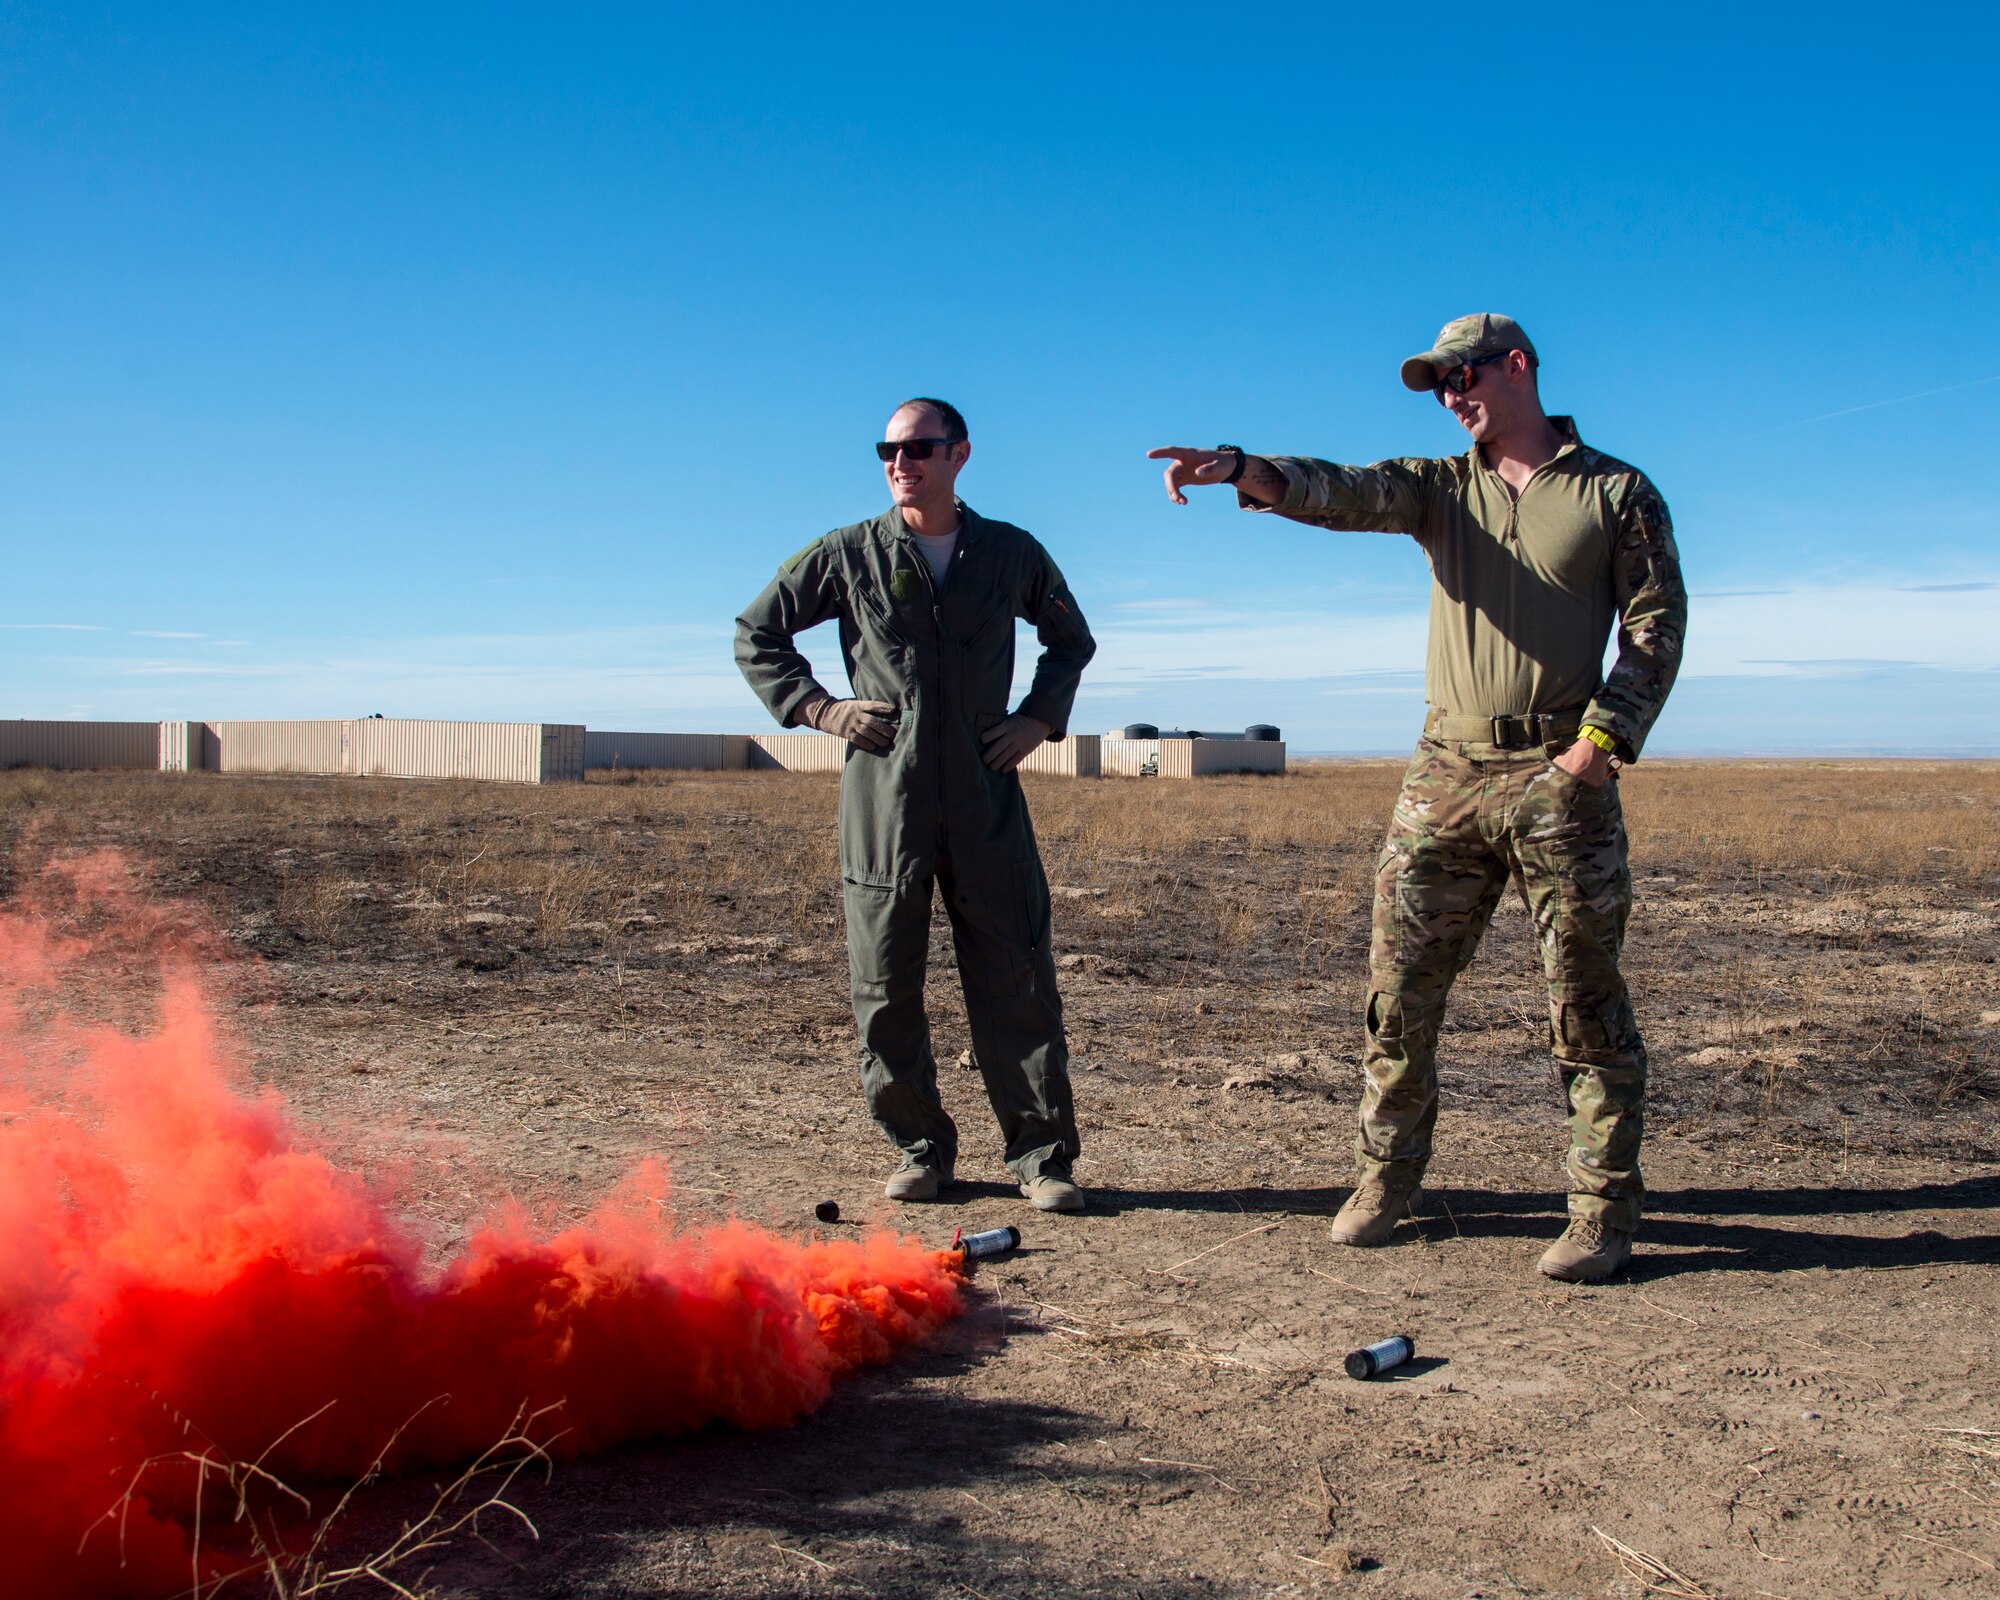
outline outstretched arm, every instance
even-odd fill
[[[1234,469],[1238,452],[1231,450],[1206,450],[1188,447],[1165,447],[1148,451],[1148,459],[1170,461],[1164,475],[1169,497],[1177,504],[1186,505],[1184,486],[1223,486]],[[1267,506],[1277,506],[1286,496],[1288,485],[1284,473],[1265,458],[1245,453],[1243,470],[1233,485],[1243,497]]]
[[[1290,519],[1336,530],[1392,532],[1423,536],[1439,462],[1417,458],[1386,460],[1370,466],[1341,465],[1306,457],[1269,457],[1242,454],[1242,472],[1233,485],[1241,508],[1261,512],[1275,512]],[[1164,477],[1169,495],[1176,504],[1187,504],[1184,487],[1226,485],[1237,465],[1238,451],[1166,447],[1147,452],[1149,459],[1169,461]]]

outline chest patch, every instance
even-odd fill
[[[916,600],[921,592],[921,584],[918,575],[912,568],[900,567],[893,572],[890,583],[891,596],[899,603],[910,603]]]

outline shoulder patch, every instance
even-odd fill
[[[781,564],[780,571],[787,574],[793,573],[801,563],[825,542],[825,535],[812,541]]]

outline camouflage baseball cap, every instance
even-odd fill
[[[1528,336],[1514,320],[1502,315],[1483,313],[1460,317],[1448,322],[1438,335],[1433,349],[1405,360],[1401,366],[1402,382],[1413,391],[1428,392],[1436,386],[1439,369],[1449,369],[1484,354],[1520,349],[1537,365],[1539,358]]]

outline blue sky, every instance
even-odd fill
[[[582,721],[597,727],[755,730],[769,724],[729,664],[730,620],[787,553],[887,501],[869,445],[903,395],[944,393],[972,422],[966,499],[1035,531],[1059,558],[1102,641],[1076,724],[1279,722],[1300,749],[1406,749],[1419,718],[1427,572],[1407,540],[1322,533],[1238,514],[1220,493],[1172,508],[1145,449],[1222,440],[1343,460],[1457,452],[1459,430],[1395,371],[1450,315],[1485,308],[1518,316],[1542,349],[1545,397],[1593,442],[1646,468],[1671,503],[1694,598],[1687,664],[1652,749],[2000,751],[2000,489],[1995,480],[2000,190],[1991,124],[1958,64],[1995,58],[1991,8],[1662,8],[1633,21],[1551,6],[1510,27],[1457,7],[1341,8],[531,8],[488,6],[8,7],[0,11],[0,532],[10,559],[0,656],[0,715],[87,717],[398,715]],[[834,639],[807,636],[837,682]]]

